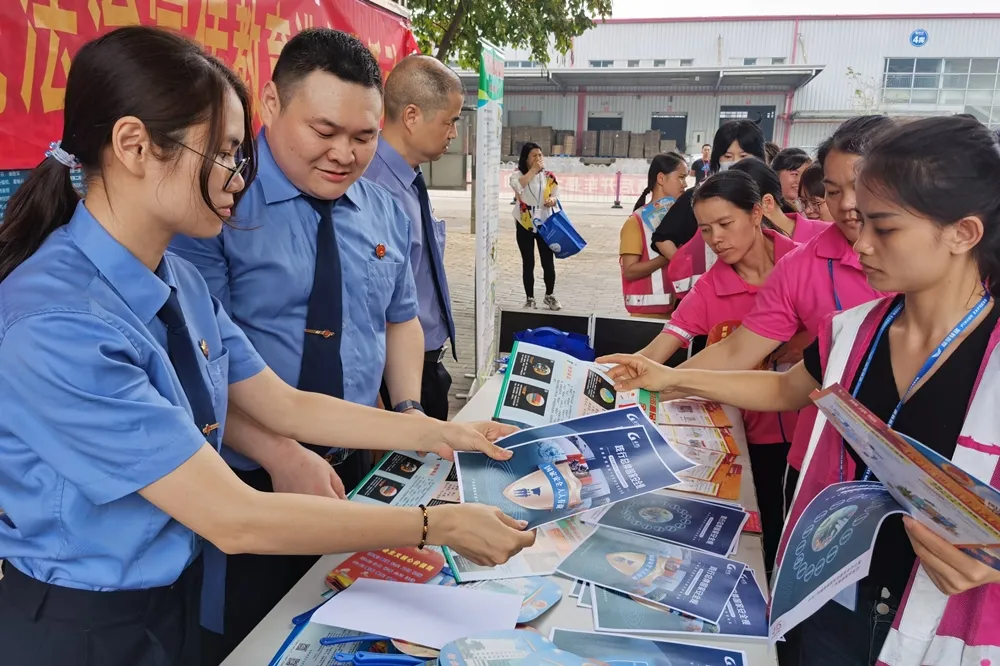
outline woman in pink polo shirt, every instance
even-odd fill
[[[1000,146],[993,134],[973,117],[952,116],[923,119],[880,133],[866,154],[857,177],[857,206],[865,223],[854,228],[861,264],[873,286],[893,295],[827,317],[803,359],[788,372],[707,372],[666,368],[638,355],[603,358],[599,362],[620,364],[609,372],[619,388],[678,391],[750,409],[793,409],[809,404],[814,389],[838,383],[877,418],[952,462],[952,477],[966,485],[968,476],[1000,489],[1000,420],[996,415],[1000,377],[1000,311],[994,301],[1000,294]],[[970,556],[921,523],[897,515],[884,518],[865,575],[855,589],[853,610],[831,600],[794,628],[781,652],[783,666],[966,666],[1000,664],[1000,572]],[[879,480],[824,417],[810,435],[802,475],[789,519],[791,524],[824,488],[844,481]],[[785,562],[806,579],[834,557],[833,548],[788,542]],[[774,273],[787,267],[803,246],[784,258]]]
[[[806,242],[826,229],[829,225],[821,221],[808,219],[794,212],[784,197],[778,175],[762,161],[753,157],[747,157],[734,164],[731,168],[748,174],[755,182],[762,196],[762,206],[765,226],[769,226],[799,244]],[[696,235],[677,251],[667,269],[667,275],[671,282],[675,293],[680,297],[687,293],[695,283],[715,261],[715,256],[706,245],[701,235]]]
[[[695,192],[693,202],[700,234],[706,244],[719,259],[694,286],[677,308],[661,334],[639,353],[661,364],[679,349],[688,345],[695,336],[707,335],[710,341],[722,338],[740,325],[743,318],[752,308],[757,294],[781,259],[796,247],[794,241],[772,229],[762,227],[765,219],[761,193],[753,178],[736,168],[711,176]],[[744,422],[764,535],[766,570],[771,571],[780,536],[784,517],[782,481],[789,444],[795,426],[796,412],[782,414],[744,412]]]
[[[862,116],[848,120],[819,147],[818,160],[823,166],[827,203],[835,219],[835,223],[806,243],[799,246],[777,267],[755,301],[754,307],[743,320],[743,325],[719,344],[711,346],[682,364],[681,368],[723,370],[746,370],[755,368],[769,356],[780,364],[790,364],[801,360],[803,348],[814,339],[824,318],[831,313],[860,305],[883,295],[868,283],[853,247],[861,228],[855,193],[856,166],[867,145],[876,134],[891,127],[894,122],[883,116]],[[806,407],[799,416],[788,459],[789,466],[786,496],[790,498],[816,413],[815,407]]]

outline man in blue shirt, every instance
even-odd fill
[[[396,401],[419,408],[424,345],[410,260],[410,224],[406,215],[385,190],[360,178],[375,154],[383,105],[381,72],[375,58],[359,40],[341,32],[322,28],[303,31],[288,41],[262,94],[260,111],[264,126],[258,145],[257,178],[239,203],[233,224],[212,240],[175,239],[172,249],[198,266],[211,290],[267,363],[283,380],[304,390],[331,395],[375,407],[382,376]],[[225,635],[206,633],[204,643],[220,662],[315,562],[315,557],[229,556],[226,577]],[[305,444],[332,463],[348,489],[354,488],[372,466],[369,456],[344,450],[330,450]],[[302,489],[277,487],[265,470],[228,448],[222,454],[245,482],[261,491]],[[334,495],[328,485],[311,492]]]
[[[448,286],[443,260],[445,242],[445,223],[433,216],[425,179],[419,165],[440,159],[457,133],[456,124],[460,118],[464,97],[464,88],[458,76],[444,64],[429,56],[415,55],[405,59],[396,66],[386,80],[384,123],[375,157],[364,176],[387,190],[408,215],[411,223],[410,261],[416,285],[425,348],[420,403],[427,415],[447,421],[449,411],[448,394],[452,379],[442,363],[449,339],[455,359],[455,333]],[[382,397],[386,405],[397,407],[401,400],[384,386]]]

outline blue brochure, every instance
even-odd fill
[[[748,666],[746,655],[741,651],[666,641],[658,641],[618,635],[569,630],[556,628],[551,633],[550,640],[560,649],[607,664],[690,666]]]
[[[743,563],[641,536],[600,527],[556,568],[560,574],[631,595],[714,623],[718,623],[746,567]]]
[[[656,450],[672,472],[676,474],[694,467],[695,463],[686,459],[673,448],[641,408],[637,406],[628,407],[575,418],[561,422],[522,430],[500,440],[498,444],[506,448],[541,439],[566,436],[581,433],[607,429],[639,426],[645,429],[646,433]]]
[[[487,580],[468,584],[468,587],[503,593],[517,594],[522,597],[522,608],[517,620],[518,624],[531,622],[553,607],[562,597],[562,588],[549,577],[526,577],[518,578]]]
[[[549,640],[534,631],[514,629],[494,632],[460,639],[444,646],[439,654],[438,663],[448,666],[478,666],[482,664],[518,664],[534,654],[552,650],[553,646]]]
[[[751,569],[747,568],[717,625],[604,588],[593,586],[594,604],[594,623],[597,630],[606,632],[652,634],[682,634],[701,633],[732,637],[766,639],[768,635],[767,610],[766,602]]]
[[[832,485],[820,492],[807,506],[793,528],[783,557],[776,571],[771,609],[770,638],[773,642],[810,616],[839,593],[867,575],[878,530],[886,517],[905,512],[880,482],[847,482]]]
[[[636,533],[726,557],[734,548],[748,514],[741,509],[679,496],[655,493],[622,501],[610,506],[597,522],[599,526]]]
[[[462,501],[479,503],[498,507],[511,517],[527,521],[529,530],[597,507],[660,489],[673,483],[676,479],[656,452],[642,427],[630,427],[557,437],[526,443],[512,449],[513,457],[506,461],[496,461],[479,452],[456,452],[456,464]]]

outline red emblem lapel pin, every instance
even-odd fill
[[[380,243],[375,248],[375,253],[378,259],[383,259],[386,254],[386,249],[385,245]]]

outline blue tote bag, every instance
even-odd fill
[[[595,351],[590,347],[588,336],[577,333],[568,333],[552,327],[542,327],[514,333],[514,341],[522,342],[560,351],[580,360],[590,362],[595,361]]]
[[[541,221],[537,218],[533,218],[533,224],[544,242],[553,252],[556,258],[562,259],[570,257],[580,252],[587,244],[580,234],[576,231],[562,207],[561,202],[557,202],[558,209],[554,211],[545,221]]]

